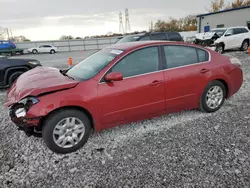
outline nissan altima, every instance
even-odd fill
[[[93,129],[99,131],[119,125],[180,111],[192,109],[199,109],[206,113],[213,113],[220,109],[224,101],[239,91],[243,82],[243,75],[240,61],[235,58],[222,55],[214,51],[192,44],[181,42],[153,41],[141,41],[128,43],[116,44],[98,51],[70,69],[65,71],[49,67],[38,67],[23,74],[14,82],[8,91],[5,106],[9,108],[11,121],[28,135],[40,133],[49,149],[57,153],[69,153],[77,150],[85,145]]]

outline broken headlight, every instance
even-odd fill
[[[27,111],[31,108],[30,107],[39,102],[39,100],[35,97],[29,97],[25,98],[18,102],[18,103],[23,105],[23,106]]]
[[[19,101],[17,105],[16,103],[15,110],[14,109],[16,117],[20,118],[21,117],[25,117],[28,110],[35,104],[39,102],[39,100],[35,97],[29,97],[25,98]]]

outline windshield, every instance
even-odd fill
[[[126,36],[124,37],[120,40],[116,43],[119,43],[132,42],[137,40],[139,37],[140,36]]]
[[[224,35],[224,33],[225,33],[227,29],[215,29],[210,31],[214,32],[220,36]]]
[[[99,51],[93,54],[79,63],[68,71],[67,71],[66,75],[73,78],[73,79],[81,81],[82,80],[86,80],[91,78],[97,74],[107,65],[114,59],[124,51],[120,50],[108,48]]]

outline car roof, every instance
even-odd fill
[[[191,45],[188,43],[181,42],[165,41],[160,41],[151,40],[149,41],[137,41],[122,43],[115,44],[111,46],[105,48],[117,49],[125,51],[135,49],[133,48],[138,48],[150,45],[154,45],[169,44],[182,44]]]
[[[234,27],[229,27],[219,28],[215,28],[211,30],[215,30],[226,29],[224,30],[228,29],[241,28],[249,28],[245,26],[232,26]]]

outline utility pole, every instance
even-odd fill
[[[7,34],[8,38],[9,41],[10,38],[9,33],[9,29],[7,27],[6,29]]]

